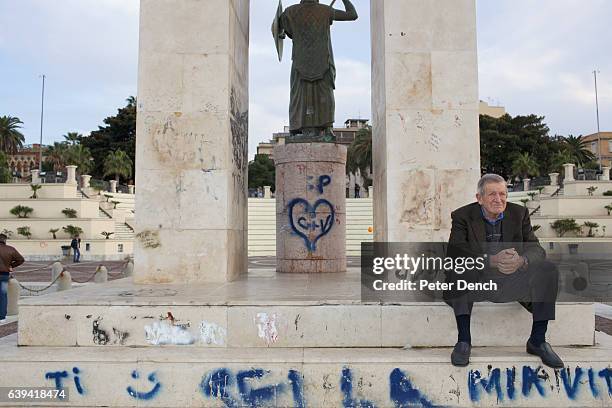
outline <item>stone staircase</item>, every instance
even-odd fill
[[[553,370],[542,366],[540,360],[525,353],[524,342],[530,327],[530,315],[517,304],[477,304],[474,309],[473,334],[475,344],[471,365],[461,369],[448,363],[455,332],[451,308],[442,303],[360,304],[359,270],[354,270],[333,276],[285,276],[266,270],[251,271],[249,278],[234,282],[184,285],[134,285],[127,279],[26,300],[21,304],[18,343],[14,337],[0,345],[0,378],[10,378],[22,386],[54,386],[56,377],[70,392],[69,406],[148,406],[187,407],[192,406],[309,407],[508,406],[610,406],[612,399],[609,386],[612,345],[608,336],[598,335],[594,346],[594,321],[592,304],[568,303],[558,305],[558,319],[550,325],[549,338],[566,362],[566,370]]]
[[[115,222],[115,233],[113,237],[114,239],[121,240],[133,240],[134,238],[134,232],[132,228],[124,222]]]

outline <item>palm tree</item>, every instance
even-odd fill
[[[522,153],[517,156],[512,165],[513,171],[515,175],[519,175],[524,179],[533,176],[538,176],[539,174],[538,166],[535,160],[531,157],[529,153]]]
[[[82,145],[78,144],[79,145],[69,145],[65,152],[65,161],[66,165],[77,165],[77,172],[80,174],[86,174],[90,171],[93,166],[93,159],[90,150]]]
[[[115,180],[119,181],[120,177],[121,176],[125,178],[131,177],[132,173],[133,162],[126,152],[120,150],[115,151],[111,151],[107,156],[104,163],[104,177],[111,175],[115,175]]]
[[[74,145],[78,144],[81,140],[83,136],[80,133],[76,132],[68,132],[67,134],[63,136],[66,142],[72,145]]]
[[[362,176],[368,185],[371,181],[366,175],[372,171],[372,130],[370,126],[359,130],[356,135],[355,139],[348,149],[347,160],[347,172],[354,173],[359,169]]]
[[[45,155],[45,161],[49,163],[53,166],[54,171],[61,171],[65,167],[66,163],[66,152],[68,147],[65,142],[62,143],[54,142],[54,145],[47,148]]]
[[[552,158],[551,163],[549,170],[550,172],[554,172],[563,173],[563,165],[567,163],[574,163],[573,159],[569,152],[565,150],[563,150],[554,154]]]
[[[16,153],[17,150],[22,147],[25,140],[24,135],[19,130],[23,123],[18,117],[2,116],[0,119],[0,150],[9,154]]]
[[[580,166],[582,166],[587,163],[596,160],[595,154],[588,148],[587,141],[583,140],[582,136],[577,137],[570,135],[563,139],[563,145],[565,150],[569,155],[572,159],[572,162]]]

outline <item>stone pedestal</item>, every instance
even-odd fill
[[[32,178],[31,184],[40,184],[40,182],[41,182],[39,173],[40,173],[38,169],[32,169],[31,172],[31,180]]]
[[[526,178],[522,180],[523,186],[523,191],[526,192],[530,190],[530,179],[528,178]]]
[[[575,180],[574,175],[574,171],[575,165],[572,163],[567,163],[563,165],[564,169],[564,181],[573,181]]]
[[[138,283],[184,283],[234,280],[247,271],[248,68],[249,0],[218,1],[184,0],[178,1],[140,0],[140,43],[136,156],[136,183],[139,187],[136,199],[134,281]]]
[[[609,181],[610,179],[610,172],[611,168],[607,166],[602,166],[602,173],[601,180],[604,181]]]
[[[66,167],[67,173],[67,177],[66,184],[76,185],[77,183],[76,176],[76,172],[77,166],[73,165],[69,165],[67,166]]]
[[[278,146],[274,148],[274,157],[276,168],[276,211],[277,233],[276,239],[277,271],[289,273],[311,273],[342,272],[346,270],[346,209],[345,186],[346,147],[338,144],[324,143],[297,143]]]
[[[134,194],[135,192],[135,186],[133,185],[128,185],[128,193],[130,194]]]
[[[371,1],[372,64],[373,161],[374,185],[374,228],[376,241],[447,241],[451,227],[451,212],[461,206],[473,202],[480,173],[478,73],[477,65],[476,14],[475,0],[439,0],[435,1],[395,0]]]
[[[549,176],[551,181],[550,185],[553,186],[558,186],[558,179],[559,173],[549,173]]]
[[[264,198],[268,199],[272,198],[271,195],[271,186],[264,186]]]
[[[110,187],[109,192],[112,193],[117,193],[117,188],[118,182],[115,180],[110,180]]]
[[[91,175],[81,175],[81,188],[85,189],[90,187]]]

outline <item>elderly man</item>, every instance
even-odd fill
[[[7,236],[3,234],[0,234],[0,323],[4,323],[7,314],[8,296],[8,283],[12,269],[20,265],[24,262],[24,258],[19,253],[16,249],[10,246],[6,245]]]
[[[488,261],[488,266],[482,271],[468,277],[472,280],[485,282],[494,281],[497,285],[497,291],[463,292],[445,293],[447,303],[454,308],[458,332],[458,339],[451,356],[451,363],[456,366],[468,366],[471,349],[470,316],[474,301],[484,301],[501,302],[518,301],[532,313],[533,319],[531,334],[526,344],[527,353],[539,356],[546,365],[555,368],[565,367],[562,360],[545,340],[548,322],[555,319],[555,306],[558,282],[558,271],[554,265],[545,261],[546,255],[533,231],[530,221],[528,209],[522,206],[507,202],[507,190],[505,181],[500,175],[486,174],[480,180],[477,187],[476,202],[460,208],[452,213],[452,228],[449,243],[449,254],[456,256],[484,256]],[[451,280],[460,278],[451,271],[447,277]],[[503,324],[499,322],[491,324]]]

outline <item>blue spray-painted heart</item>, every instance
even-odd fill
[[[312,206],[307,200],[300,198],[295,198],[289,203],[288,208],[289,222],[294,233],[303,239],[306,246],[309,252],[315,252],[318,240],[327,234],[333,227],[335,220],[335,211],[332,204],[328,200],[320,199]],[[324,213],[319,217],[317,217],[317,209],[322,206],[329,207],[329,213]]]

